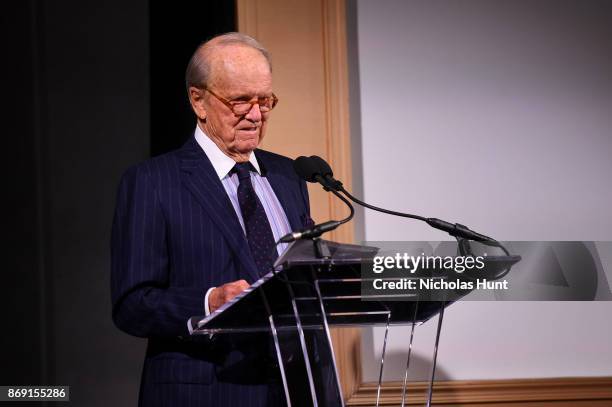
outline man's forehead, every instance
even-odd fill
[[[243,45],[225,45],[227,46],[218,47],[211,52],[211,56],[213,73],[219,73],[223,72],[230,73],[247,73],[252,71],[255,73],[269,73],[270,69],[266,58],[259,50]]]
[[[239,89],[231,89],[238,92],[246,91],[245,86],[250,87],[267,87],[271,86],[271,75],[269,66],[266,58],[257,50],[253,48],[245,46],[226,46],[211,54],[212,60],[211,85],[226,88],[241,88]]]

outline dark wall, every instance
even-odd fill
[[[218,34],[235,30],[235,1],[218,1],[184,0],[177,4],[169,2],[151,1],[150,12],[151,44],[150,48],[151,68],[151,152],[154,156],[180,147],[193,132],[195,127],[195,117],[188,102],[184,79],[186,67],[193,52],[200,43]]]
[[[8,196],[14,208],[9,214],[10,248],[14,265],[5,274],[3,289],[9,308],[3,308],[10,324],[9,334],[2,334],[2,384],[54,384],[71,386],[72,405],[102,406],[135,404],[144,342],[118,332],[110,318],[109,279],[109,237],[117,180],[127,166],[148,157],[150,141],[148,7],[146,0],[129,2],[109,1],[18,2],[3,11],[3,37],[9,47],[10,75],[3,75],[11,109],[4,119],[4,139],[9,145],[6,163],[10,180]]]
[[[38,60],[37,50],[33,45],[37,36],[32,8],[28,2],[17,2],[9,13],[0,13],[0,39],[3,52],[8,56],[1,65],[0,86],[3,90],[1,116],[1,132],[4,142],[2,166],[4,185],[3,196],[10,210],[4,212],[2,223],[5,234],[2,254],[5,259],[0,287],[0,315],[2,319],[0,342],[1,358],[0,383],[4,384],[35,383],[42,381],[46,369],[43,356],[46,343],[45,320],[42,316],[44,309],[44,287],[41,280],[42,259],[40,244],[40,187],[39,178],[40,138],[39,114],[39,75],[35,72],[34,65]],[[37,316],[40,327],[37,334],[24,334],[33,328],[30,320]]]
[[[69,0],[58,2],[29,0],[4,6],[0,13],[3,57],[1,82],[4,104],[0,126],[5,144],[3,165],[6,181],[3,194],[11,207],[5,214],[5,251],[8,255],[2,281],[2,319],[0,385],[26,385],[43,384],[71,386],[71,406],[136,406],[145,341],[120,332],[112,323],[109,284],[109,241],[116,189],[121,174],[129,166],[150,157],[153,144],[158,153],[179,145],[186,129],[194,130],[195,122],[187,107],[183,79],[186,63],[196,44],[216,33],[210,30],[228,31],[234,28],[233,1],[217,2],[208,15],[202,15],[204,5],[191,11],[196,2],[180,3],[173,8],[151,8],[148,0],[122,1],[87,1]],[[212,18],[211,11],[232,14],[218,19],[232,24],[228,29],[202,23],[203,30],[183,30],[183,26]]]
[[[144,342],[120,333],[110,321],[109,276],[109,238],[116,187],[119,176],[127,166],[147,158],[149,151],[149,64],[147,2],[143,0],[124,2],[114,0],[99,2],[65,1],[43,3],[41,12],[44,37],[42,41],[46,100],[44,125],[46,194],[43,198],[48,215],[45,219],[48,262],[47,278],[52,295],[50,320],[51,338],[50,356],[53,367],[53,383],[70,384],[73,401],[80,405],[135,404],[137,395],[137,383]]]

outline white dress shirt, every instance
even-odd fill
[[[195,135],[196,141],[206,154],[223,185],[235,211],[238,219],[245,233],[246,231],[237,195],[237,190],[239,183],[238,176],[234,173],[230,173],[236,163],[233,159],[228,156],[203,132],[199,126],[196,126]],[[251,181],[254,189],[263,207],[270,224],[275,241],[277,241],[286,234],[291,232],[291,227],[287,217],[277,197],[267,179],[261,175],[261,170],[255,154],[250,153],[249,161],[253,166],[256,171],[251,173]],[[210,310],[208,300],[210,294],[215,287],[207,289],[204,300],[204,307],[206,316],[210,315]],[[280,256],[286,248],[287,244],[278,244],[277,249]]]

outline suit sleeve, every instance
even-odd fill
[[[207,289],[169,286],[169,267],[167,243],[166,223],[158,195],[149,173],[142,166],[130,169],[122,178],[118,192],[116,209],[113,224],[111,246],[111,271],[112,317],[117,327],[129,334],[140,337],[173,337],[189,335],[186,321],[191,316],[204,314],[204,296]]]

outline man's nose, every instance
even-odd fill
[[[254,103],[249,111],[246,115],[245,118],[253,122],[257,122],[261,121],[262,116],[259,105],[258,103]]]

